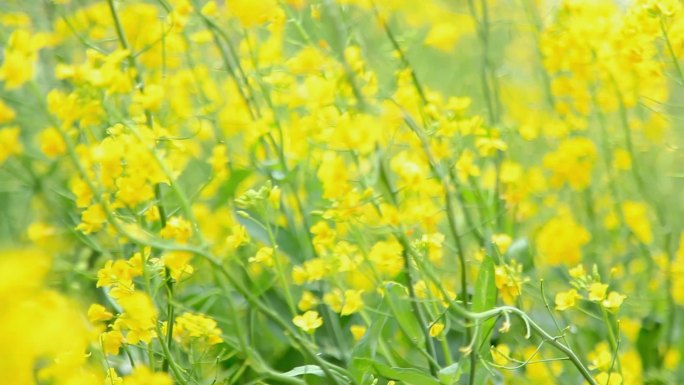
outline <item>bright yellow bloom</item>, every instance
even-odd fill
[[[397,241],[381,241],[374,244],[371,249],[369,254],[369,258],[376,266],[379,272],[385,273],[390,277],[396,276],[403,268],[404,264],[402,256],[402,247]]]
[[[123,385],[173,385],[173,381],[167,372],[152,372],[147,366],[136,366],[133,373],[123,378]]]
[[[1,99],[0,100],[0,124],[10,122],[14,119],[16,115],[14,110],[9,106]]]
[[[102,333],[101,338],[102,349],[104,354],[118,355],[121,347],[124,341],[124,337],[122,333],[118,330],[113,330],[108,332]]]
[[[9,156],[14,155],[21,154],[23,150],[23,147],[20,141],[19,135],[20,131],[18,127],[0,128],[0,165],[5,162],[5,161]]]
[[[605,298],[608,287],[608,284],[597,283],[593,283],[588,286],[589,300],[592,301],[597,302],[601,301]]]
[[[562,263],[568,265],[574,265],[581,261],[581,250],[584,245],[588,243],[591,238],[590,233],[582,226],[576,222],[569,214],[565,213],[550,220],[544,225],[537,235],[536,240],[537,249],[539,253],[539,260],[542,264],[554,266]]]
[[[302,315],[298,315],[294,317],[292,321],[296,326],[300,328],[304,331],[308,333],[312,333],[323,324],[323,319],[319,316],[318,312],[310,310],[306,312]]]
[[[304,311],[310,310],[318,304],[318,299],[312,292],[308,291],[304,291],[300,300],[298,303],[298,306],[299,310]]]
[[[444,323],[440,322],[435,322],[437,323],[432,324],[429,329],[429,335],[434,338],[441,336],[443,331],[444,331],[445,327]]]
[[[543,161],[545,168],[552,170],[551,183],[554,187],[559,187],[566,183],[574,190],[583,190],[590,184],[594,163],[597,157],[597,151],[595,146],[589,138],[576,137],[562,141],[557,150],[546,155]]]
[[[107,220],[105,212],[103,208],[100,204],[93,204],[83,211],[81,215],[81,223],[75,229],[82,231],[86,234],[96,232],[102,229]]]
[[[214,345],[223,342],[221,337],[222,331],[218,328],[215,320],[205,315],[190,313],[185,313],[176,318],[173,334],[174,338],[179,341],[185,346],[189,346],[192,342],[197,342],[208,345]]]
[[[569,309],[575,306],[576,300],[581,298],[576,289],[571,289],[570,291],[558,293],[555,298],[556,310],[563,311]]]
[[[231,227],[232,233],[227,239],[227,243],[230,248],[234,250],[238,248],[243,245],[247,244],[250,240],[249,235],[245,227],[241,225],[235,225]]]
[[[262,264],[265,266],[270,267],[274,266],[274,249],[270,247],[261,247],[257,252],[255,256],[249,258],[249,262],[252,263]]]
[[[360,325],[353,325],[349,328],[355,341],[359,341],[365,334],[367,330],[367,327]]]
[[[629,228],[639,240],[641,242],[645,244],[650,244],[653,240],[653,235],[649,218],[649,208],[645,203],[632,201],[624,201],[621,206],[626,224]]]
[[[112,318],[113,316],[112,312],[107,311],[105,307],[99,304],[92,304],[89,308],[87,313],[89,321],[93,323],[101,321],[106,321]]]
[[[164,266],[168,268],[174,280],[178,280],[189,277],[194,272],[194,268],[189,264],[193,257],[192,253],[184,251],[170,251],[163,254],[162,259]]]
[[[39,138],[40,142],[41,150],[46,156],[50,157],[54,157],[62,155],[66,152],[66,144],[58,130],[54,127],[50,127],[42,131]]]
[[[365,305],[362,298],[363,290],[347,290],[343,291],[337,288],[325,294],[323,298],[324,302],[332,308],[336,312],[343,316],[352,314],[358,312]]]
[[[622,304],[626,296],[613,291],[609,293],[607,298],[602,302],[603,307],[604,307],[610,311],[614,312],[618,310]]]

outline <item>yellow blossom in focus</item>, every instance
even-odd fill
[[[112,318],[113,316],[112,312],[107,311],[105,307],[99,304],[92,304],[89,308],[87,313],[89,321],[93,323],[101,321],[106,321]]]
[[[306,312],[302,315],[298,315],[294,317],[292,321],[296,326],[300,328],[304,331],[308,333],[312,333],[323,324],[323,319],[319,316],[318,312],[310,310]]]
[[[217,344],[223,341],[221,337],[222,332],[215,320],[205,315],[186,312],[176,318],[173,333],[174,339],[180,341],[182,345],[187,346],[194,342],[198,342],[209,346]]]
[[[576,300],[581,298],[576,289],[571,289],[570,291],[558,293],[555,298],[556,309],[560,311],[564,311],[569,309],[575,306]]]
[[[445,327],[444,323],[440,322],[436,322],[431,325],[429,329],[429,333],[431,337],[436,338],[441,336],[443,331]]]
[[[598,302],[603,300],[605,298],[608,287],[608,284],[597,283],[590,284],[588,288],[589,298],[590,301]]]

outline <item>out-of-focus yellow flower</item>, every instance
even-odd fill
[[[167,372],[153,372],[147,366],[136,366],[136,367],[131,374],[123,378],[123,385],[173,385],[173,381]]]
[[[641,242],[645,244],[650,244],[653,240],[653,235],[648,214],[649,210],[648,206],[644,202],[628,201],[624,201],[621,206],[626,224],[638,239]]]
[[[363,290],[352,290],[352,289],[343,291],[337,288],[324,295],[323,300],[329,306],[336,312],[343,316],[352,314],[358,312],[365,305],[362,298]]]
[[[537,249],[539,253],[539,260],[541,264],[554,266],[562,263],[568,265],[575,265],[581,260],[581,247],[588,243],[591,238],[590,234],[584,227],[579,224],[567,212],[562,214],[548,221],[542,228],[537,235],[536,239]]]
[[[66,144],[58,130],[54,127],[50,127],[42,131],[39,138],[40,142],[41,150],[44,154],[50,157],[54,157],[62,155],[66,152]]]
[[[362,325],[353,325],[349,328],[355,341],[359,341],[365,334],[367,330],[367,327]]]
[[[23,151],[23,147],[20,141],[20,136],[19,138],[20,131],[18,127],[0,128],[0,165],[6,161],[9,156],[14,155],[21,154]]]
[[[609,293],[607,297],[602,303],[603,307],[609,310],[614,312],[618,310],[624,301],[626,296],[614,291]]]
[[[302,311],[312,310],[311,309],[319,303],[318,299],[312,292],[308,291],[304,291],[300,300],[298,303],[298,309]]]

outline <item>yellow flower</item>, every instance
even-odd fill
[[[501,366],[505,365],[509,362],[509,358],[511,353],[509,346],[505,344],[500,344],[491,347],[491,353],[494,363]]]
[[[429,333],[431,337],[436,338],[440,336],[445,328],[445,327],[444,323],[440,322],[436,322],[431,325],[429,329]]]
[[[335,230],[330,227],[326,221],[319,221],[311,227],[310,232],[314,235],[313,239],[313,243],[316,247],[327,246],[331,245],[334,241],[336,236]]]
[[[597,369],[603,371],[608,370],[612,363],[613,359],[613,355],[610,346],[605,342],[599,342],[595,347],[588,355],[588,358],[590,362],[589,367],[590,370],[594,370]]]
[[[245,227],[241,225],[235,225],[231,227],[232,233],[227,239],[227,243],[230,248],[234,250],[238,248],[243,245],[247,244],[250,240],[249,235]]]
[[[597,283],[591,283],[588,288],[589,296],[589,300],[596,302],[602,301],[605,297],[608,286],[607,284]]]
[[[14,155],[21,154],[23,150],[23,147],[20,141],[19,135],[20,131],[18,127],[11,127],[7,128],[0,129],[0,165],[5,162],[5,161],[9,156]]]
[[[602,372],[595,376],[595,380],[597,384],[608,385],[621,385],[623,382],[623,378],[619,373],[613,372],[609,373],[605,372]]]
[[[255,263],[262,264],[266,266],[270,267],[274,266],[274,258],[273,260],[274,249],[270,247],[263,247],[259,249],[254,257],[250,257],[248,261],[251,263]]]
[[[115,324],[115,329],[127,329],[126,342],[130,344],[136,344],[141,341],[148,343],[156,336],[155,331],[155,327],[157,320],[157,312],[152,300],[147,294],[139,291],[134,291],[128,295],[118,298],[118,301],[125,312],[118,318]]]
[[[633,201],[624,201],[621,206],[626,224],[629,228],[640,241],[645,244],[650,244],[653,240],[653,235],[648,214],[649,208],[645,203]]]
[[[625,171],[629,171],[632,166],[632,161],[631,156],[629,152],[623,149],[616,149],[613,154],[613,167],[618,170]]]
[[[323,320],[316,311],[311,310],[306,312],[302,315],[298,315],[293,318],[293,323],[304,331],[308,333],[312,333],[323,324]]]
[[[404,263],[402,256],[402,247],[397,241],[379,241],[373,245],[369,253],[369,259],[375,264],[378,271],[386,274],[390,277],[394,277],[403,269]]]
[[[99,304],[92,304],[89,308],[87,313],[89,321],[93,323],[100,321],[106,321],[112,318],[113,316],[112,312],[107,311],[105,307]]]
[[[217,325],[215,320],[203,314],[185,313],[176,318],[173,334],[174,338],[179,341],[185,346],[189,346],[192,342],[197,342],[208,345],[214,345],[223,342],[221,337],[222,331]]]
[[[0,101],[0,124],[2,123],[6,123],[11,121],[14,120],[15,116],[16,116],[15,112],[11,107],[4,103],[4,102],[1,98]]]
[[[367,330],[367,327],[362,325],[353,325],[349,328],[355,341],[359,341],[365,334]]]
[[[153,372],[146,366],[139,365],[134,368],[133,373],[123,378],[123,385],[173,385],[173,381],[167,372]]]
[[[578,265],[570,269],[569,268],[569,273],[572,278],[579,279],[585,276],[586,275],[586,271],[583,265],[582,264],[578,264]]]
[[[167,239],[173,239],[180,243],[186,243],[192,235],[192,224],[187,220],[181,217],[173,216],[167,220],[166,225],[160,232],[161,237]]]
[[[345,194],[351,189],[351,185],[349,182],[349,166],[347,166],[342,158],[333,152],[327,152],[324,155],[319,167],[317,175],[323,186],[323,198],[328,199],[336,199],[343,196]]]
[[[185,251],[168,251],[162,257],[163,265],[168,268],[174,280],[179,280],[182,278],[186,278],[194,272],[194,268],[188,263],[192,260],[193,254]]]
[[[556,309],[560,311],[564,311],[571,308],[575,306],[576,300],[581,298],[576,289],[571,289],[570,291],[558,293],[555,298]]]
[[[124,337],[122,333],[117,330],[113,330],[113,331],[102,333],[101,338],[101,342],[104,354],[118,355],[121,347],[124,341]]]
[[[581,137],[575,137],[562,141],[557,150],[546,155],[543,160],[544,166],[548,169],[552,171],[551,184],[556,187],[559,187],[566,183],[574,190],[583,190],[590,184],[595,159],[597,158],[597,151],[595,146],[590,139]]]
[[[147,181],[145,177],[141,175],[134,176],[127,176],[118,178],[116,182],[118,189],[116,194],[116,198],[125,205],[131,207],[135,207],[139,204],[150,200],[154,198],[154,192],[151,185]]]
[[[86,234],[88,234],[99,231],[103,227],[107,220],[107,218],[104,210],[100,204],[93,204],[83,211],[81,215],[81,223],[75,229],[82,231]]]
[[[505,304],[513,304],[518,297],[522,294],[522,285],[529,280],[522,276],[522,265],[513,259],[510,264],[499,265],[495,267],[495,284]]]
[[[462,182],[467,182],[470,177],[476,177],[480,176],[481,172],[479,167],[474,161],[474,155],[472,151],[466,148],[461,154],[455,165],[458,177]]]
[[[306,311],[311,309],[318,304],[318,300],[314,294],[312,292],[308,291],[304,291],[300,300],[298,303],[298,308],[302,311]]]
[[[336,312],[343,316],[352,314],[359,311],[363,307],[364,303],[362,298],[363,290],[347,290],[343,291],[336,288],[330,292],[325,294],[323,298],[324,302],[332,308]]]
[[[42,131],[39,138],[40,142],[41,150],[46,156],[51,157],[55,157],[64,154],[66,151],[66,144],[58,130],[54,127],[50,127]]]
[[[505,254],[512,242],[512,238],[508,235],[503,233],[499,234],[493,234],[491,238],[492,243],[495,245],[501,254]]]
[[[603,307],[610,311],[618,311],[623,302],[626,296],[613,291],[609,293],[607,298],[602,302]]]
[[[425,44],[436,48],[447,53],[452,50],[462,34],[462,26],[451,22],[446,22],[433,25],[425,39]]]
[[[590,233],[582,226],[576,222],[567,212],[552,219],[545,224],[539,232],[536,238],[537,249],[539,253],[540,263],[553,266],[563,263],[567,265],[575,265],[581,260],[581,247],[588,243],[591,238]]]

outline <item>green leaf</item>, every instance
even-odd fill
[[[484,259],[480,267],[474,288],[474,294],[472,308],[473,312],[481,312],[493,308],[496,304],[497,291],[495,283],[495,269],[493,260],[490,255],[485,255]],[[489,348],[488,344],[483,342],[488,341],[495,325],[496,319],[491,317],[480,325],[480,334],[476,342],[476,347],[482,346],[481,350],[478,354],[487,356],[489,353]],[[486,375],[480,375],[476,372],[476,379],[475,384],[484,384],[487,377]]]
[[[378,341],[382,338],[382,332],[388,317],[385,315],[388,309],[387,298],[385,298],[381,304],[378,312],[373,312],[374,315],[369,327],[358,343],[353,349],[351,353],[351,361],[349,370],[357,383],[362,383],[363,378],[367,374],[367,370],[359,360],[368,359],[375,359]]]
[[[446,385],[452,385],[457,383],[461,376],[462,372],[461,370],[462,366],[458,362],[450,365],[439,370],[438,375],[439,380],[441,384]]]
[[[489,255],[485,255],[484,259],[480,267],[476,281],[475,280],[474,295],[472,305],[472,310],[476,312],[480,312],[488,310],[494,307],[496,303],[496,298],[497,292],[495,282],[495,270],[493,260]]]
[[[418,344],[422,344],[424,341],[424,336],[418,323],[406,291],[405,287],[399,284],[391,282],[386,285],[385,295],[388,301],[389,306],[395,319],[403,332],[409,340],[414,341]]]
[[[389,380],[395,380],[402,381],[408,384],[415,385],[441,385],[440,382],[418,369],[412,368],[403,368],[391,367],[376,361],[369,359],[358,358],[355,360],[359,365],[368,369],[377,375]]]

